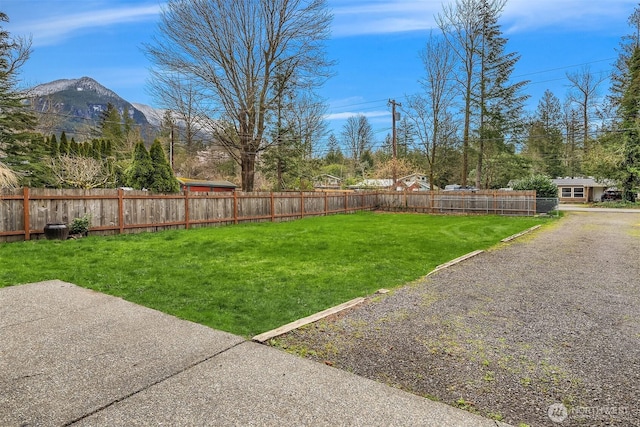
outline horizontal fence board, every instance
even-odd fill
[[[247,222],[286,221],[307,217],[376,209],[390,211],[415,212],[435,214],[471,214],[534,215],[536,211],[535,191],[419,192],[302,192],[200,193],[186,192],[175,194],[153,194],[143,191],[125,191],[121,189],[100,189],[84,190],[25,188],[25,189],[0,189],[0,242],[7,242],[42,238],[44,227],[50,223],[60,222],[70,224],[74,219],[88,215],[90,219],[90,230],[92,234],[104,235],[235,224]]]

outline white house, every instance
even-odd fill
[[[427,191],[431,190],[431,188],[428,176],[419,173],[415,173],[398,179],[398,186],[400,191],[406,190],[409,191]],[[434,185],[434,190],[438,190],[438,187]]]
[[[552,182],[556,184],[558,188],[558,198],[561,203],[586,203],[600,200],[606,189],[613,185],[610,181],[606,180],[602,181],[597,181],[591,177],[585,178],[563,178],[553,179]]]

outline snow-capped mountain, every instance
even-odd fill
[[[108,104],[114,105],[122,115],[124,111],[128,111],[129,115],[141,128],[141,135],[145,137],[154,132],[148,132],[149,128],[157,128],[160,124],[163,113],[164,112],[142,104],[133,104],[119,96],[114,92],[89,77],[84,77],[77,79],[62,79],[39,85],[32,88],[28,91],[28,98],[33,109],[44,116],[53,118],[57,121],[54,132],[58,134],[64,131],[69,136],[77,135],[79,140],[86,140],[88,129],[95,128]]]
[[[156,127],[160,127],[166,110],[154,108],[144,104],[136,103],[132,103],[133,107],[143,113],[147,120],[152,126]]]
[[[83,92],[85,91],[92,92],[102,97],[108,98],[121,99],[116,93],[108,89],[89,77],[83,77],[79,79],[62,79],[39,85],[33,88],[29,92],[30,94],[41,97],[47,96],[61,92],[70,90],[72,91]]]

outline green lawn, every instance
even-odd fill
[[[109,294],[208,326],[249,337],[354,298],[371,294],[381,288],[393,288],[422,277],[436,266],[471,251],[490,247],[503,238],[549,220],[534,218],[510,218],[494,216],[446,216],[360,213],[305,219],[291,222],[254,224],[104,237],[90,237],[78,240],[52,241],[45,240],[0,244],[0,287],[52,279],[59,279]]]

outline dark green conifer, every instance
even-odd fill
[[[150,156],[153,169],[152,178],[152,183],[149,189],[155,192],[169,193],[174,192],[178,192],[180,187],[178,182],[175,177],[161,144],[159,140],[156,139],[150,149]]]
[[[59,144],[55,135],[56,134],[52,135],[49,142],[50,150],[50,154],[52,158],[57,158],[60,154],[60,149]]]
[[[131,165],[127,172],[127,185],[135,189],[149,189],[152,185],[153,168],[150,155],[145,147],[143,142],[139,141],[134,148],[132,164]]]

